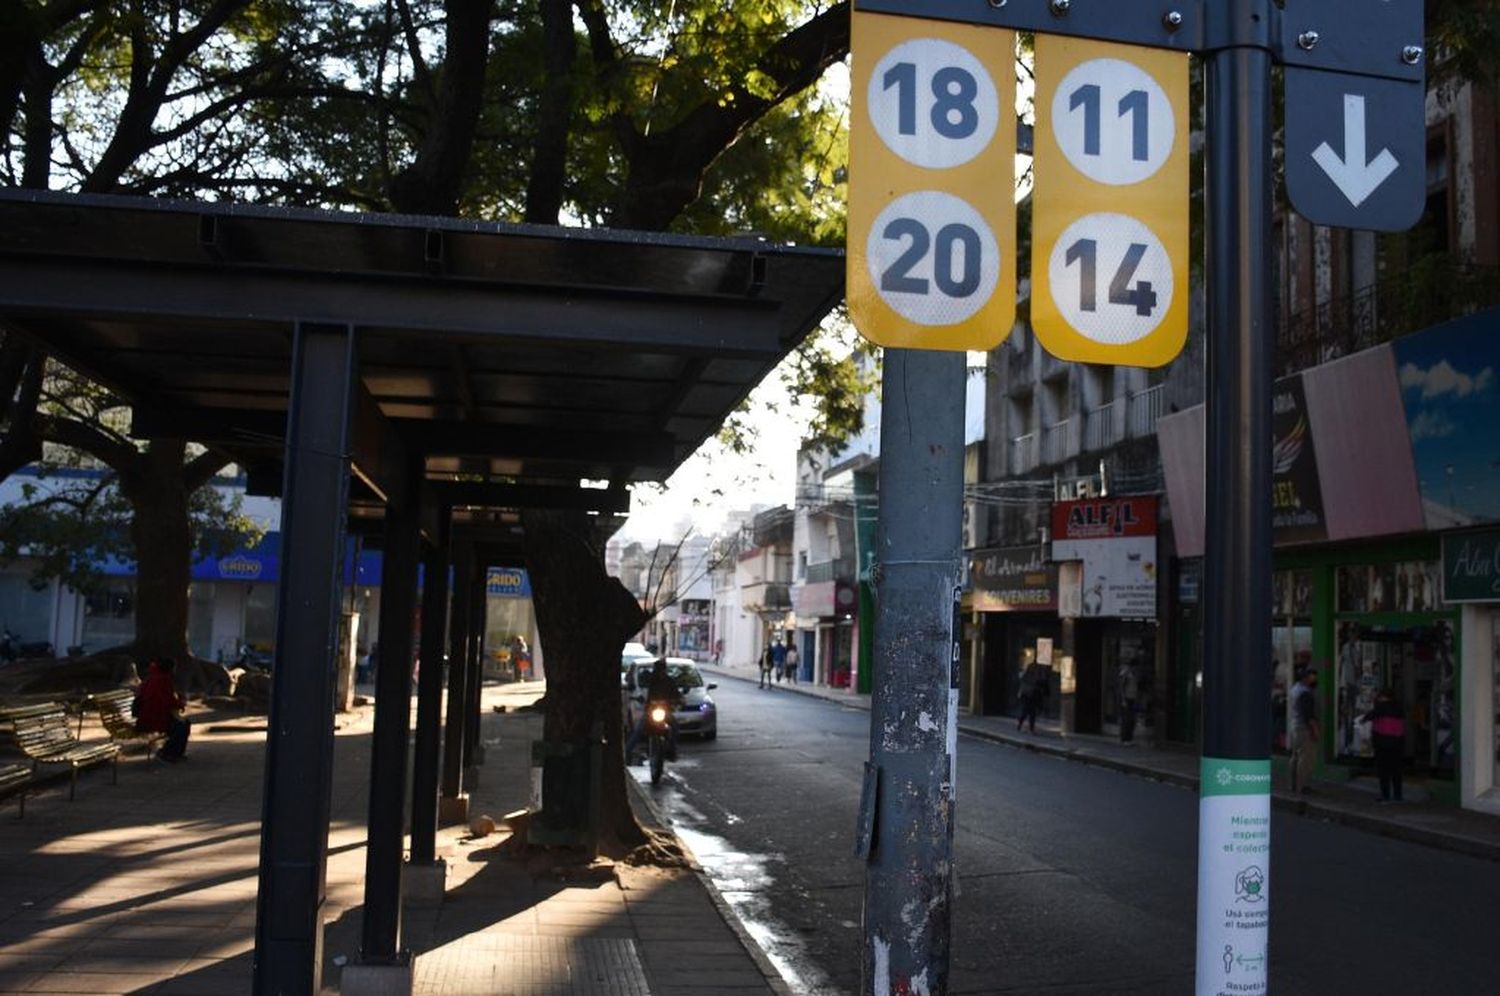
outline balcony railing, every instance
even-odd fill
[[[1363,289],[1282,318],[1278,328],[1278,373],[1287,375],[1428,327],[1500,304],[1500,268],[1471,266],[1452,262],[1446,255],[1427,256],[1400,274]]]
[[[1046,464],[1058,464],[1077,455],[1079,451],[1078,419],[1066,419],[1044,428],[1041,439],[1041,463]]]
[[[1119,399],[1091,409],[1086,416],[1083,446],[1084,451],[1098,451],[1107,449],[1119,442],[1122,437]]]
[[[1019,475],[1028,473],[1037,467],[1039,462],[1039,454],[1038,435],[1033,432],[1010,439],[1010,470],[1013,475]]]
[[[832,560],[808,565],[805,581],[809,584],[839,580],[851,580],[854,575],[854,558],[839,558]]]
[[[1164,405],[1164,385],[1158,385],[1130,395],[1127,401],[1127,434],[1134,439],[1154,435],[1157,421],[1163,413]]]

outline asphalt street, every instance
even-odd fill
[[[951,983],[953,993],[1190,993],[1193,985],[1197,794],[1182,789],[969,738],[959,739],[957,857],[960,879],[954,919]],[[800,994],[858,993],[864,872],[852,845],[862,765],[868,754],[868,712],[733,679],[717,678],[720,733],[716,742],[687,742],[655,797],[755,936]],[[1500,992],[1494,930],[1500,898],[1500,865],[1278,812],[1273,828],[1271,990],[1280,994],[1471,994]]]

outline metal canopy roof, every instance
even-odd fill
[[[776,246],[753,238],[713,239],[642,233],[8,190],[0,192],[0,321],[133,402],[136,436],[182,436],[223,447],[264,477],[283,454],[293,324],[312,320],[356,327],[361,377],[370,398],[436,478],[461,472],[531,484],[576,485],[580,477],[624,482],[665,479],[842,298],[844,261],[839,251]]]

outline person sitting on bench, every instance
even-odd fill
[[[136,729],[144,731],[165,733],[166,740],[157,756],[164,761],[176,762],[184,757],[191,725],[181,715],[186,702],[176,689],[174,681],[175,661],[167,657],[152,661],[137,693],[135,703]]]

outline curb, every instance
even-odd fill
[[[627,772],[625,777],[628,788],[635,802],[650,815],[654,828],[671,834],[689,862],[689,869],[696,877],[721,917],[755,965],[770,990],[778,996],[796,996],[793,991],[758,944],[754,941],[733,909],[724,898],[691,849],[673,830],[646,790]]]
[[[1372,815],[1282,793],[1272,793],[1272,809],[1300,816],[1335,823],[1368,833],[1500,863],[1500,841],[1489,841],[1391,821]],[[1194,791],[1199,789],[1199,778],[1194,775],[1153,767],[1140,763],[1094,754],[1086,750],[1039,740],[1015,738],[990,730],[966,725],[960,719],[959,732],[971,738],[1110,770]],[[797,694],[868,711],[870,706],[862,700],[845,701],[802,689],[802,685],[779,685]],[[713,674],[749,683],[752,679],[716,668]]]

